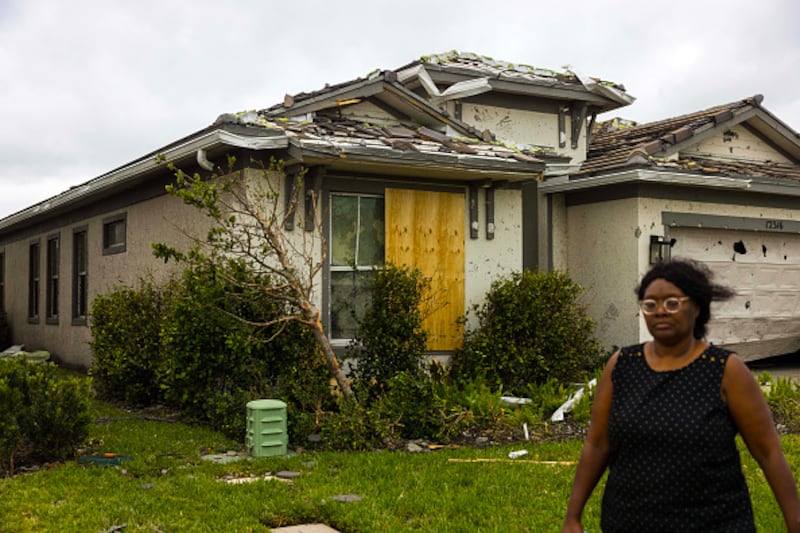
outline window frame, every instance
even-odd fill
[[[60,272],[60,233],[48,235],[46,240],[45,265],[46,276],[45,297],[45,323],[56,325],[59,323],[59,308],[60,284],[59,280]]]
[[[28,258],[28,307],[27,318],[29,323],[38,324],[40,316],[41,268],[41,243],[40,239],[36,239],[29,241]]]
[[[4,248],[0,250],[0,311],[5,312],[6,310],[5,301],[6,285],[5,281],[6,275],[6,253]]]
[[[88,261],[89,257],[88,250],[88,226],[81,226],[72,229],[72,286],[71,309],[71,325],[86,325],[88,314],[88,286],[89,266]],[[82,242],[82,255],[79,256],[78,244]],[[81,261],[83,264],[83,269],[81,269]]]
[[[331,344],[336,347],[345,347],[352,341],[352,337],[336,337],[333,328],[333,278],[336,273],[346,272],[359,273],[370,273],[385,267],[385,254],[380,264],[361,265],[357,264],[358,258],[360,233],[356,231],[355,254],[354,265],[334,265],[332,261],[333,255],[333,228],[334,224],[332,204],[334,196],[349,197],[355,197],[358,201],[358,212],[356,220],[356,227],[360,229],[361,213],[361,206],[360,199],[365,198],[378,198],[384,201],[384,193],[379,192],[328,191],[327,195],[328,215],[327,233],[328,237],[327,286],[325,290],[327,298],[327,321]],[[385,202],[384,205],[384,248],[385,246],[385,230],[386,226],[385,213]]]
[[[127,213],[120,213],[118,214],[104,218],[102,222],[102,255],[109,255],[126,252],[127,248]],[[117,224],[121,224],[122,228],[122,238],[120,242],[109,243],[109,229]]]

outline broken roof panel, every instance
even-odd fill
[[[451,51],[445,53],[425,56],[396,70],[398,79],[410,86],[421,85],[434,101],[447,99],[448,95],[461,98],[475,94],[480,90],[475,81],[462,91],[455,91],[455,87],[469,79],[486,79],[488,87],[482,90],[497,90],[502,92],[538,94],[558,99],[588,101],[604,111],[630,104],[635,99],[627,93],[623,85],[583,75],[567,65],[562,72],[523,64],[495,60],[489,57],[466,52]],[[440,94],[436,83],[452,84]]]

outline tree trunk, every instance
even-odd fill
[[[319,312],[317,312],[316,317],[311,327],[315,340],[322,350],[330,370],[344,397],[350,397],[352,392],[349,384],[342,371],[329,339],[324,330],[320,317]]]

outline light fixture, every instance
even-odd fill
[[[666,260],[670,260],[671,248],[676,240],[673,239],[667,239],[661,236],[651,235],[650,237],[649,254],[649,262],[651,265]]]

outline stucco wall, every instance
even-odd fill
[[[711,138],[690,147],[682,151],[682,155],[686,156],[697,155],[706,155],[728,159],[755,161],[771,161],[785,163],[793,163],[791,161],[753,133],[741,126],[736,126]]]
[[[559,153],[573,158],[572,163],[576,164],[584,161],[586,152],[585,125],[582,129],[577,148],[572,148],[568,116],[567,119],[566,146],[560,149],[559,144],[558,114],[554,112],[550,113],[517,109],[464,102],[462,110],[462,119],[480,130],[488,129],[494,133],[500,141],[519,146],[542,146],[549,147]]]
[[[495,191],[495,237],[491,240],[486,239],[485,225],[486,221],[485,198],[485,191],[480,189],[478,198],[479,212],[479,239],[470,239],[468,208],[466,211],[465,224],[465,311],[477,303],[481,303],[492,282],[500,277],[522,270],[522,195],[519,189],[500,189]],[[474,325],[474,317],[470,317],[469,325]]]
[[[156,241],[174,243],[187,242],[177,227],[191,227],[198,230],[197,221],[192,218],[196,211],[186,206],[176,198],[164,195],[144,202],[71,223],[65,226],[9,243],[5,246],[6,262],[6,304],[14,343],[25,345],[28,350],[50,350],[53,357],[70,366],[88,367],[92,361],[89,347],[90,331],[88,325],[72,325],[73,271],[73,229],[86,227],[88,244],[87,287],[89,306],[96,296],[120,284],[136,285],[141,278],[150,275],[154,281],[164,281],[173,267],[167,266],[152,254],[151,243]],[[47,237],[58,233],[60,242],[58,324],[49,324],[45,318]],[[41,243],[40,312],[38,323],[28,323],[29,245],[36,238]],[[103,256],[103,220],[118,214],[126,214],[126,251]]]
[[[587,306],[588,312],[596,321],[596,335],[605,349],[629,343],[638,338],[637,306],[633,291],[638,280],[637,256],[649,236],[640,225],[636,198],[570,206],[566,209],[568,272],[572,279],[583,286],[586,291],[582,300]]]

